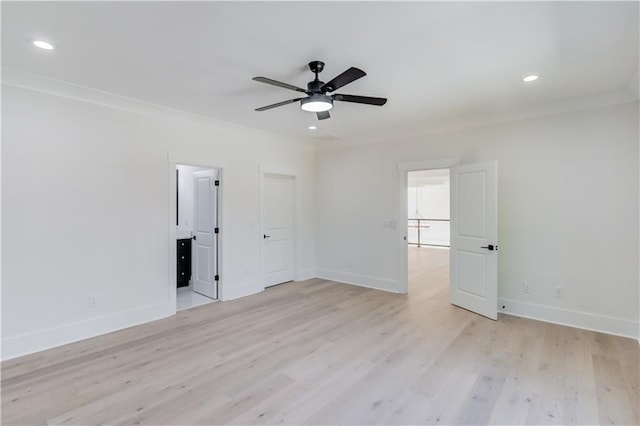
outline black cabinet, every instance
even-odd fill
[[[183,287],[189,285],[189,280],[191,276],[191,239],[177,239],[177,287]]]

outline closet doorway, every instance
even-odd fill
[[[177,164],[176,169],[176,290],[176,311],[186,309],[212,302],[218,299],[219,268],[219,247],[220,173],[219,169]]]

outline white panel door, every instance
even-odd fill
[[[294,259],[293,244],[294,210],[293,206],[294,194],[294,180],[288,177],[265,174],[263,178],[262,214],[263,218],[263,253],[264,283],[266,287],[290,281],[294,278],[293,257]]]
[[[495,161],[451,167],[451,258],[450,299],[451,303],[492,319],[497,320],[497,276],[497,164]]]
[[[215,229],[217,225],[217,202],[215,181],[217,171],[213,170],[194,171],[194,238],[192,243],[193,271],[193,291],[214,299],[217,299],[217,288],[215,278],[217,274],[217,249]]]

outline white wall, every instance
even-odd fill
[[[638,242],[638,107],[635,103],[539,118],[401,140],[383,144],[326,149],[318,152],[317,169],[318,176],[317,195],[318,275],[392,291],[401,291],[399,281],[398,231],[381,226],[386,221],[395,219],[399,213],[397,162],[455,157],[463,164],[486,160],[499,160],[499,295],[509,312],[634,337],[638,336]],[[558,285],[565,288],[565,299],[553,298],[553,288]],[[532,295],[524,295],[522,289],[526,282],[532,289]]]
[[[315,149],[286,138],[178,113],[139,102],[63,84],[20,76],[2,86],[2,266],[2,354],[4,359],[172,314],[170,292],[175,296],[175,280],[170,275],[170,265],[176,263],[170,257],[170,229],[175,230],[175,193],[169,188],[176,170],[169,160],[189,158],[222,168],[223,183],[221,220],[222,256],[222,298],[231,299],[263,290],[259,266],[259,184],[260,168],[265,165],[298,175],[297,279],[315,276]],[[89,307],[88,296],[97,296],[97,307]],[[49,93],[17,87],[31,84]]]
[[[429,183],[411,187],[411,175],[417,172],[409,172],[409,182],[407,194],[408,210],[407,210],[409,218],[435,219],[450,219],[450,198],[449,181],[448,177],[440,183]],[[450,223],[447,221],[434,221],[421,221],[420,244],[428,244],[446,246],[450,245]],[[411,243],[417,243],[418,237],[417,229],[408,228],[408,241]],[[415,215],[417,211],[420,215]]]
[[[450,215],[449,184],[448,182],[441,184],[430,184],[417,187],[408,186],[408,211],[409,217],[414,217],[417,209],[420,214],[420,218],[439,219],[449,219]]]

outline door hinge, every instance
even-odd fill
[[[215,180],[214,184],[216,185],[214,186],[220,186],[220,182],[219,180]]]
[[[219,281],[219,275],[215,275],[214,277],[214,281]]]
[[[214,230],[214,233],[217,234],[219,233],[219,229],[217,226]]]

